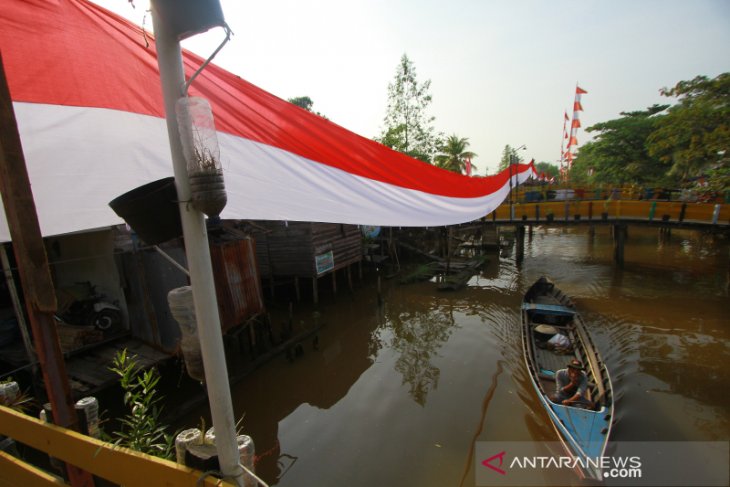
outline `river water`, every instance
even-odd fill
[[[302,355],[289,362],[282,355],[234,386],[233,397],[236,417],[244,416],[243,431],[254,438],[258,455],[257,472],[273,486],[475,486],[474,451],[476,441],[556,441],[555,434],[531,387],[522,361],[518,311],[523,293],[540,275],[547,275],[576,302],[612,375],[616,401],[613,441],[730,440],[730,329],[728,291],[729,243],[691,231],[674,231],[669,239],[661,238],[657,229],[630,227],[623,271],[612,263],[612,240],[607,228],[598,227],[592,238],[586,228],[556,229],[537,228],[526,240],[524,262],[516,264],[513,256],[490,255],[488,266],[460,292],[437,292],[433,282],[404,285],[385,280],[381,307],[371,278],[357,284],[354,294],[323,295],[321,306],[299,305],[295,320],[302,328],[322,324],[317,343],[305,341]]]

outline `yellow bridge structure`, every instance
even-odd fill
[[[171,461],[164,460],[105,442],[40,420],[6,407],[0,405],[0,435],[9,437],[17,442],[35,449],[113,483],[127,487],[146,486],[175,487],[235,487],[234,484],[204,474],[204,473]],[[45,487],[49,486],[59,487],[70,486],[63,479],[6,452],[0,450],[0,487],[15,487],[22,486]]]
[[[513,202],[504,203],[485,218],[486,223],[490,221],[497,225],[514,225],[516,229],[516,258],[519,262],[524,256],[524,239],[525,227],[531,228],[535,225],[557,226],[576,225],[612,225],[614,241],[614,261],[621,267],[624,263],[624,251],[628,225],[655,226],[668,233],[673,228],[682,228],[719,233],[730,233],[730,204],[717,202],[709,203],[675,201],[606,199],[606,200],[567,199],[561,201]]]
[[[566,200],[564,201],[552,201],[504,203],[488,216],[487,220],[502,223],[506,222],[539,224],[592,223],[632,223],[693,228],[716,228],[722,230],[730,228],[730,204],[718,203],[693,203],[677,201],[627,200]]]

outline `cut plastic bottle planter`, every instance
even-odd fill
[[[190,182],[192,206],[210,217],[217,217],[226,205],[227,199],[222,169],[220,161],[220,152],[211,108],[207,100],[197,97],[185,97],[179,99],[176,106],[176,111],[180,132],[182,146],[187,165],[187,169]]]

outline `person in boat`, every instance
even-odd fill
[[[556,374],[556,392],[550,399],[557,404],[570,405],[591,404],[586,395],[588,383],[582,362],[576,359],[572,359],[567,365],[565,369],[558,370]]]
[[[537,348],[551,350],[559,354],[566,354],[573,351],[569,337],[563,332],[552,326],[546,325],[538,325],[535,329],[536,334],[539,336],[551,336],[547,341],[539,340],[536,341]]]

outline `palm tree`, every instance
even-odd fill
[[[471,163],[471,159],[477,155],[467,149],[469,145],[468,138],[461,138],[454,134],[448,137],[446,141],[438,148],[439,152],[434,159],[437,167],[461,174],[465,172],[467,164],[470,164],[472,168],[474,167]]]

